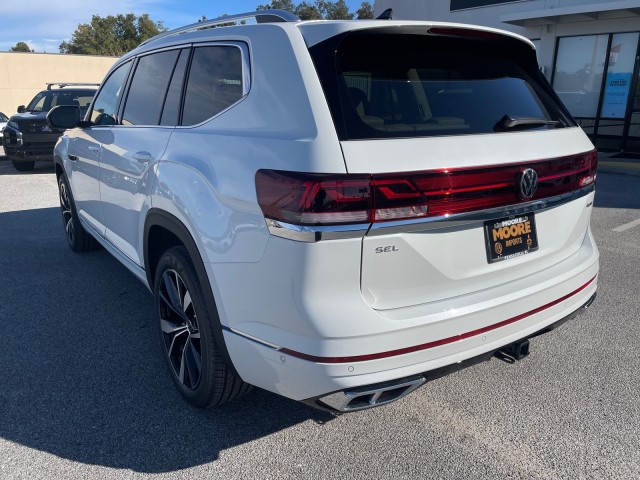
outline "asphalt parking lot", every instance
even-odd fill
[[[335,417],[260,390],[219,410],[201,411],[188,406],[173,387],[152,334],[154,311],[151,293],[104,250],[78,256],[67,247],[58,209],[55,175],[49,165],[38,165],[34,173],[19,173],[0,156],[0,339],[0,479],[210,478],[309,478],[453,478],[476,479],[515,478],[580,478],[625,479],[640,478],[640,321],[640,177],[600,173],[592,225],[601,253],[598,300],[585,314],[552,333],[532,340],[530,357],[513,365],[495,359],[432,382],[401,401],[377,409]]]

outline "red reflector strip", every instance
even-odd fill
[[[595,281],[597,274],[584,285],[572,292],[562,297],[542,306],[508,319],[501,322],[455,336],[442,339],[427,343],[379,353],[341,357],[322,357],[310,355],[285,348],[280,349],[280,352],[306,360],[318,363],[350,363],[374,360],[407,354],[432,348],[452,343],[479,335],[506,326],[550,308],[566,300],[582,291]]]

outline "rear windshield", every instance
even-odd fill
[[[573,124],[570,117],[542,82],[531,47],[520,41],[499,36],[495,38],[466,38],[417,34],[380,33],[364,30],[347,34],[331,49],[331,39],[310,49],[319,74],[341,139],[359,139],[481,134],[537,128],[541,129],[560,128]]]

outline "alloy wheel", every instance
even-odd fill
[[[73,214],[68,190],[65,181],[61,179],[59,182],[59,192],[61,209],[63,221],[67,237],[70,243],[73,243],[75,239],[75,234],[73,222]]]
[[[191,295],[180,275],[174,269],[167,269],[162,275],[159,290],[159,314],[164,346],[174,372],[180,383],[188,389],[195,389],[198,385],[201,377],[202,361],[200,334],[195,310]]]

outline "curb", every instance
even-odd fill
[[[619,158],[612,158],[610,157],[616,153],[603,152],[599,152],[598,159],[598,172],[618,174],[633,176],[640,176],[640,161],[631,159]]]
[[[617,162],[599,162],[597,170],[602,173],[606,173],[619,174],[631,176],[640,176],[640,164],[636,167],[630,168],[622,166]]]

